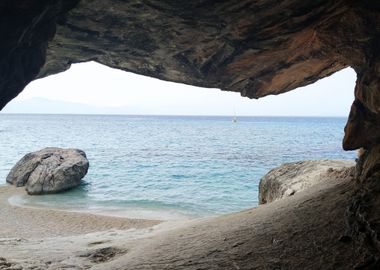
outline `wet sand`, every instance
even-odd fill
[[[89,214],[87,213],[72,212],[43,208],[39,208],[20,207],[9,204],[8,199],[12,196],[18,194],[25,194],[24,188],[17,188],[13,186],[5,186],[0,188],[0,238],[7,237],[36,238],[58,236],[68,236],[89,233],[97,231],[115,229],[120,230],[149,228],[160,223],[158,220],[132,219],[117,217]]]
[[[86,269],[124,254],[128,251],[125,247],[139,241],[143,238],[153,235],[157,232],[174,224],[176,222],[164,222],[157,220],[134,219],[59,210],[44,208],[21,207],[9,204],[9,198],[13,196],[22,196],[25,192],[24,188],[17,188],[13,186],[1,186],[0,191],[0,270],[31,269]]]

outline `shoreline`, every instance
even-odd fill
[[[172,221],[145,219],[137,219],[90,213],[68,211],[59,209],[17,206],[10,204],[8,200],[11,196],[23,194],[25,192],[23,188],[18,188],[11,185],[0,186],[0,269],[87,269],[92,268],[98,264],[123,256],[132,248],[140,245],[158,234],[180,228],[185,224],[189,224],[190,220]]]
[[[159,210],[155,209],[141,208],[114,207],[82,208],[61,207],[53,206],[52,207],[36,203],[32,203],[27,201],[29,195],[25,193],[22,187],[14,191],[9,196],[7,200],[10,206],[38,210],[42,211],[46,210],[50,210],[64,212],[86,214],[94,215],[99,216],[119,218],[156,221],[163,222],[170,222],[183,221],[201,218],[197,216],[187,215],[183,213],[172,211]],[[0,186],[0,191],[4,187]]]
[[[55,269],[88,269],[123,256],[130,251],[156,236],[163,233],[178,229],[201,219],[173,221],[142,219],[136,219],[103,215],[91,213],[75,212],[57,209],[17,206],[9,204],[8,200],[11,196],[23,194],[24,189],[10,186],[0,186],[0,269]]]
[[[43,237],[66,236],[82,234],[108,230],[118,230],[141,229],[151,228],[157,225],[169,222],[164,220],[160,220],[137,218],[131,218],[101,214],[78,211],[72,211],[61,209],[47,208],[10,204],[9,199],[13,196],[22,196],[24,189],[10,186],[0,186],[0,218],[0,238],[23,237],[34,238]]]
[[[322,264],[328,268],[344,269],[357,263],[358,259],[355,252],[355,247],[339,240],[348,227],[345,217],[349,200],[355,192],[355,183],[353,174],[343,172],[329,174],[327,178],[290,196],[254,208],[215,217],[197,219],[181,222],[164,222],[148,220],[136,220],[54,210],[25,208],[9,205],[8,197],[23,190],[11,186],[0,189],[0,269],[17,269],[21,270],[34,269],[48,270],[69,269],[115,270],[126,269],[182,269],[186,270],[207,269],[239,269],[254,268],[260,269],[264,267],[278,268],[280,262],[272,258],[286,258],[281,263],[288,269],[321,269]],[[337,258],[346,263],[339,268],[335,263]],[[317,243],[327,248],[322,250]],[[327,258],[322,263],[320,257]]]

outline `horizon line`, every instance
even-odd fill
[[[58,113],[34,113],[4,112],[0,111],[0,114],[5,115],[66,115],[89,116],[140,116],[155,117],[159,116],[166,117],[195,117],[275,117],[279,118],[284,117],[291,117],[298,118],[296,117],[313,118],[348,118],[348,116],[336,115],[232,115],[234,114],[228,115],[229,114],[223,115],[201,115],[193,114],[195,115],[185,114],[118,114],[108,113],[104,114],[100,113]]]

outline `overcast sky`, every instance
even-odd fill
[[[32,82],[20,95],[5,108],[4,112],[25,112],[29,100],[33,98],[38,104],[40,98],[66,102],[86,104],[88,106],[79,106],[80,110],[72,111],[76,113],[91,113],[88,108],[92,106],[101,113],[108,113],[102,107],[117,107],[119,112],[135,114],[184,115],[233,115],[235,110],[237,115],[303,116],[347,116],[352,102],[356,77],[355,72],[351,69],[346,69],[336,73],[311,85],[277,96],[271,96],[255,100],[241,97],[239,93],[228,92],[215,89],[209,89],[162,81],[109,68],[96,63],[92,62],[74,65],[68,71]],[[41,111],[36,110],[35,106],[26,112],[62,113],[53,106],[49,108],[41,108],[45,105],[41,103],[38,107]],[[20,110],[23,106],[24,110]]]

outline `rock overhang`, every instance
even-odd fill
[[[19,93],[29,81],[67,70],[72,63],[94,61],[112,67],[165,80],[238,92],[247,97],[254,98],[283,93],[314,82],[348,66],[353,67],[358,74],[358,84],[355,91],[356,97],[346,129],[344,148],[349,149],[371,146],[379,141],[380,135],[377,131],[378,113],[377,81],[372,79],[379,75],[378,62],[380,7],[376,1],[320,0],[312,1],[290,0],[280,1],[268,0],[218,1],[178,1],[134,0],[130,1],[102,0],[47,0],[34,3],[25,0],[9,1],[0,4],[2,15],[0,34],[7,39],[1,47],[0,76],[0,107],[2,107]]]

